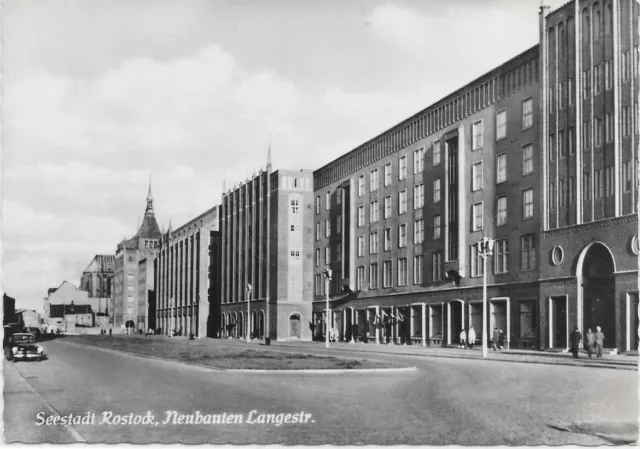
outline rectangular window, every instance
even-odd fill
[[[391,248],[391,230],[390,228],[386,228],[384,231],[384,251],[389,251]]]
[[[575,131],[575,127],[569,127],[567,130],[567,142],[569,153],[569,155],[573,155],[575,154],[576,146]]]
[[[497,199],[497,226],[501,226],[507,224],[507,196],[499,196]]]
[[[370,233],[369,252],[369,254],[377,254],[378,250],[378,231]]]
[[[330,210],[331,202],[331,196],[330,191],[327,191],[325,195],[325,210]]]
[[[362,227],[364,226],[365,214],[365,209],[364,205],[358,207],[358,219],[357,223],[358,227]]]
[[[496,118],[496,140],[504,139],[506,136],[507,123],[506,118],[507,111],[504,110],[497,113]]]
[[[421,148],[414,151],[414,174],[421,173],[424,169],[424,156],[425,152],[424,148]]]
[[[403,180],[406,179],[407,175],[407,160],[406,156],[402,156],[399,160],[399,180]]]
[[[422,284],[423,282],[423,269],[424,271],[423,264],[424,264],[422,255],[416,255],[413,259],[414,284]]]
[[[365,179],[364,175],[361,175],[358,180],[358,197],[362,197],[364,195],[365,185]]]
[[[612,142],[613,140],[614,129],[613,118],[613,114],[609,113],[605,114],[605,139],[607,143]]]
[[[370,192],[372,192],[378,190],[379,184],[378,174],[378,169],[375,169],[371,171],[370,176]]]
[[[378,201],[374,201],[370,203],[370,223],[373,223],[378,222],[379,218],[379,206]]]
[[[383,287],[386,288],[391,287],[392,277],[392,262],[390,261],[384,261],[383,264]]]
[[[523,146],[522,161],[522,175],[527,175],[533,173],[533,144],[528,144]]]
[[[561,110],[565,109],[566,99],[565,82],[559,82],[558,87],[558,108]]]
[[[401,214],[405,214],[407,211],[407,191],[406,189],[399,192],[399,200],[398,213]]]
[[[533,123],[533,101],[531,98],[523,101],[522,104],[522,129],[524,130],[532,127]]]
[[[315,293],[316,295],[320,295],[322,294],[323,280],[322,274],[316,274],[315,277]]]
[[[523,206],[523,219],[528,219],[533,217],[533,212],[534,208],[533,201],[533,189],[527,189],[522,192]]]
[[[481,149],[483,146],[483,121],[478,121],[472,125],[472,140],[473,138],[472,147],[473,150]]]
[[[550,161],[554,161],[556,157],[555,139],[555,135],[556,134],[552,133],[549,136],[549,141],[548,145],[549,153],[549,159]]]
[[[315,253],[315,266],[318,267],[320,266],[320,261],[321,257],[320,248],[316,248]]]
[[[378,264],[376,263],[372,263],[371,265],[370,263],[369,284],[369,289],[377,289],[378,287]]]
[[[566,205],[567,195],[567,183],[566,179],[561,179],[559,182],[559,207],[562,207]]]
[[[315,205],[316,214],[319,214],[321,209],[321,197],[317,195]]]
[[[364,282],[365,278],[364,280],[365,272],[364,274],[365,267],[363,266],[359,266],[358,268],[357,266],[356,283],[356,289],[361,292]]]
[[[357,241],[357,253],[358,257],[362,257],[364,254],[364,236],[358,236]]]
[[[596,95],[600,94],[601,90],[602,76],[602,66],[600,65],[596,65],[593,69],[593,73],[594,77],[593,81],[594,85],[593,87],[594,89],[594,95]]]
[[[484,272],[484,261],[478,249],[478,243],[477,243],[470,246],[470,250],[471,274],[472,277],[476,277],[483,276]]]
[[[598,117],[594,118],[594,143],[595,147],[598,147],[602,145],[602,119]]]
[[[591,145],[591,124],[590,120],[585,120],[587,121],[583,121],[582,132],[582,148],[584,152],[586,152],[590,151]]]
[[[576,193],[575,176],[574,178],[573,176],[568,178],[567,182],[568,196],[568,204],[574,204],[576,199]]]
[[[326,219],[325,222],[325,237],[327,237],[327,238],[331,236],[331,226],[330,219]]]
[[[622,184],[623,192],[629,192],[632,186],[632,182],[631,161],[626,161],[622,163]]]
[[[560,130],[558,134],[558,158],[563,160],[566,156],[565,136],[565,132],[564,130]]]
[[[629,50],[621,54],[621,70],[622,82],[624,83],[628,82],[630,78],[631,68],[631,53]]]
[[[586,201],[590,201],[591,199],[591,174],[587,172],[588,173],[583,173],[583,200]]]
[[[483,203],[481,202],[473,205],[472,218],[473,221],[472,226],[473,231],[483,230]]]
[[[506,152],[497,156],[496,161],[497,170],[496,177],[496,183],[499,184],[507,180],[507,157]]]
[[[418,184],[420,185],[414,186],[414,195],[413,208],[416,209],[422,208],[424,205],[424,184]]]
[[[435,141],[433,147],[433,166],[438,166],[441,162],[441,156],[440,141]]]
[[[526,235],[521,237],[521,271],[528,271],[535,270],[536,266],[536,239],[535,235]]]
[[[482,162],[478,162],[473,165],[472,170],[472,191],[482,190],[483,185],[483,175]]]
[[[495,274],[505,273],[509,272],[509,256],[508,239],[502,239],[496,241],[494,245],[495,249],[494,254],[494,270]]]
[[[574,104],[575,95],[573,83],[573,79],[568,79],[567,82],[567,89],[568,105],[571,106]]]
[[[420,244],[424,242],[424,221],[423,219],[419,219],[414,221],[414,244]]]
[[[631,116],[630,111],[630,106],[626,106],[622,108],[621,114],[622,130],[622,136],[625,137],[631,134],[632,124]]]
[[[406,224],[399,225],[398,244],[398,248],[402,248],[406,247],[407,240],[406,229]]]
[[[386,219],[390,217],[392,212],[392,203],[391,196],[387,196],[384,200],[384,218]]]
[[[583,98],[586,100],[590,98],[591,94],[591,82],[590,69],[585,69],[582,74],[583,82]]]
[[[605,89],[608,90],[612,89],[612,81],[613,77],[612,72],[612,60],[608,60],[604,62],[604,69],[605,85]]]
[[[441,238],[441,216],[439,215],[435,215],[433,220],[434,226],[434,231],[433,238],[437,240]]]
[[[432,254],[432,280],[435,282],[439,281],[443,279],[443,256],[442,252],[436,252]]]
[[[331,262],[331,258],[330,247],[328,246],[326,247],[325,248],[325,264],[329,264]]]
[[[605,195],[608,197],[613,196],[614,192],[614,168],[613,166],[609,166],[605,168]]]
[[[384,185],[388,187],[391,183],[392,167],[392,165],[393,164],[389,163],[385,165],[384,172]]]
[[[594,173],[594,196],[597,200],[598,199],[602,198],[604,195],[604,184],[602,174],[602,170],[596,170]]]
[[[440,178],[436,178],[433,182],[433,203],[437,203],[440,202],[441,198],[440,183]]]
[[[408,281],[408,277],[407,270],[408,269],[407,258],[403,258],[398,260],[398,286],[403,286],[407,285]]]
[[[549,183],[548,196],[549,208],[551,209],[555,209],[556,207],[556,196],[555,183],[551,182]]]
[[[319,241],[320,239],[321,230],[321,226],[320,222],[317,222],[316,225],[316,241]]]

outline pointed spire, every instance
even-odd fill
[[[147,199],[147,203],[145,212],[145,216],[148,215],[153,215],[153,199],[151,185],[151,173],[149,176],[149,185]]]

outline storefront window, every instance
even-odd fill
[[[537,331],[535,325],[535,301],[527,301],[519,303],[520,311],[520,338],[527,339],[532,339],[537,337]]]

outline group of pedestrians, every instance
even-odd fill
[[[476,332],[472,324],[468,332],[463,328],[460,334],[460,341],[459,348],[464,348],[473,349],[473,347],[476,342]]]
[[[586,347],[589,358],[592,358],[594,351],[597,359],[602,358],[602,351],[605,337],[600,326],[597,326],[594,334],[590,327],[584,337],[584,346]],[[583,340],[582,335],[576,324],[570,336],[570,348],[574,358],[578,358],[578,353]]]

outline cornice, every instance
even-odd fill
[[[570,234],[575,232],[588,231],[606,228],[622,224],[637,222],[638,218],[637,214],[629,214],[621,217],[609,218],[603,220],[575,225],[573,225],[557,229],[545,231],[543,233],[543,238],[547,238],[552,237]]]

